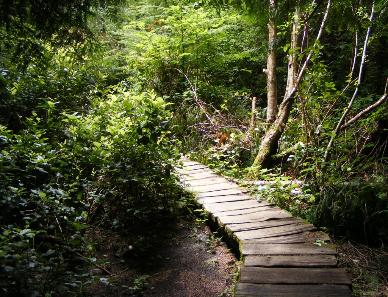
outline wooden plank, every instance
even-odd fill
[[[184,171],[180,172],[185,178],[189,178],[198,177],[198,176],[211,174],[212,175],[217,176],[214,172],[209,169],[197,169],[199,170],[191,171]]]
[[[313,225],[309,224],[294,224],[290,225],[268,228],[255,230],[251,230],[235,232],[235,235],[241,240],[257,239],[270,237],[277,236],[288,235],[300,233],[306,231],[314,230],[315,228]]]
[[[336,268],[273,268],[251,267],[242,267],[240,274],[240,282],[246,283],[269,284],[330,284],[351,285],[351,280],[344,269]]]
[[[241,224],[228,224],[227,227],[232,231],[236,232],[238,231],[253,230],[271,227],[288,225],[296,223],[300,223],[304,222],[300,219],[295,218],[291,218],[289,219],[285,219],[273,220],[262,222],[257,222]]]
[[[244,241],[242,245],[242,251],[243,255],[315,255],[336,255],[336,250],[324,247],[320,247],[312,244],[271,244],[255,243],[251,243],[248,241]]]
[[[306,239],[304,235],[306,232],[304,233],[299,233],[290,235],[280,236],[270,237],[266,238],[249,240],[245,241],[242,241],[242,244],[248,243],[265,244],[295,244],[306,243]]]
[[[220,196],[208,197],[200,198],[197,200],[201,203],[212,204],[227,202],[240,201],[249,200],[253,200],[250,196],[242,194],[238,195],[239,194],[235,195],[228,195]],[[261,205],[266,205],[263,203],[261,203]],[[268,205],[270,204],[265,204]]]
[[[235,210],[239,210],[252,208],[256,208],[264,210],[265,209],[270,209],[270,207],[266,206],[261,207],[259,203],[252,199],[248,200],[227,202],[214,204],[208,204],[205,202],[204,204],[208,210],[213,212],[214,213],[230,211]]]
[[[220,208],[219,210],[214,209],[214,211],[212,210],[213,211],[215,215],[221,213],[224,215],[232,216],[243,215],[255,214],[256,213],[264,214],[267,212],[272,212],[277,210],[280,211],[278,208],[266,205],[262,205],[258,204],[255,206],[253,206],[240,209],[224,209]]]
[[[219,177],[215,174],[211,173],[201,173],[203,174],[188,176],[186,176],[183,178],[184,182],[189,182],[195,180],[204,180],[212,178],[214,178]]]
[[[194,164],[190,166],[185,166],[184,164],[183,169],[184,170],[189,171],[201,169],[205,169],[212,170],[210,169],[206,166],[199,163],[198,164]]]
[[[205,193],[210,192],[223,190],[234,189],[239,190],[240,188],[236,185],[232,183],[231,183],[223,182],[225,183],[213,184],[197,186],[197,185],[186,187],[191,191],[193,191],[199,193]]]
[[[183,160],[183,165],[184,167],[188,167],[197,165],[201,165],[201,163],[193,161],[185,160]]]
[[[227,195],[231,195],[242,194],[244,193],[244,191],[240,189],[230,189],[228,190],[223,190],[215,191],[200,193],[197,196],[198,198],[211,197]]]
[[[236,297],[304,297],[351,297],[351,292],[349,286],[345,285],[278,285],[258,284],[238,283],[236,290]]]
[[[186,181],[184,183],[185,186],[201,186],[211,184],[220,184],[227,182],[224,178],[219,177],[216,177],[214,178],[203,179]]]
[[[271,212],[269,211],[262,214],[258,213],[257,213],[242,215],[231,216],[225,215],[224,216],[222,212],[216,215],[220,220],[224,224],[238,224],[242,223],[259,222],[275,219],[291,218],[292,216],[288,213],[284,211],[276,211],[276,210]]]
[[[245,257],[244,265],[247,266],[273,267],[335,267],[337,264],[337,258],[333,255],[300,255],[296,256],[290,255],[263,256],[259,255],[249,255]]]

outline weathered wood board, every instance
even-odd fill
[[[281,285],[255,284],[239,283],[236,289],[236,293],[235,297],[303,297],[351,297],[351,292],[349,286],[345,285]]]

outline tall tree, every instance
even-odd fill
[[[269,0],[269,5],[268,30],[268,48],[267,63],[267,67],[264,71],[267,76],[267,122],[272,123],[275,119],[278,111],[277,100],[277,90],[276,67],[276,61],[277,57],[276,52],[277,36],[276,13],[276,0]]]

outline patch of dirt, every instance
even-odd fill
[[[181,220],[171,230],[162,235],[164,239],[159,242],[155,242],[155,248],[141,257],[135,257],[136,249],[130,245],[131,240],[115,234],[107,233],[97,229],[92,231],[88,234],[89,239],[95,242],[99,248],[96,252],[97,261],[91,271],[94,276],[94,282],[87,288],[86,296],[103,296],[116,297],[129,296],[162,297],[228,297],[233,296],[234,277],[237,270],[237,260],[222,241],[214,237],[208,226],[191,221]]]
[[[336,242],[339,256],[339,266],[344,267],[351,273],[352,277],[353,296],[358,297],[388,297],[388,250],[381,248],[373,248],[360,244],[348,242],[340,243]]]
[[[186,223],[182,223],[179,228],[174,243],[162,252],[162,254],[166,260],[160,268],[160,271],[152,275],[150,279],[150,288],[144,292],[144,296],[148,296],[193,297],[232,296],[230,288],[233,282],[233,275],[236,270],[235,262],[237,260],[221,241],[215,239],[207,226],[200,225],[198,229],[194,230]]]

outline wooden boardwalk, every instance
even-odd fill
[[[333,248],[321,247],[313,243],[318,239],[328,240],[327,234],[315,231],[314,225],[307,224],[300,219],[295,218],[285,211],[264,201],[256,200],[236,184],[214,173],[207,167],[199,163],[184,159],[182,168],[178,169],[183,187],[195,193],[197,200],[209,214],[216,226],[224,231],[229,242],[237,248],[244,261],[240,273],[240,278],[236,288],[235,297],[260,297],[284,297],[342,297],[351,296],[351,279],[343,269],[337,268],[337,251]]]

